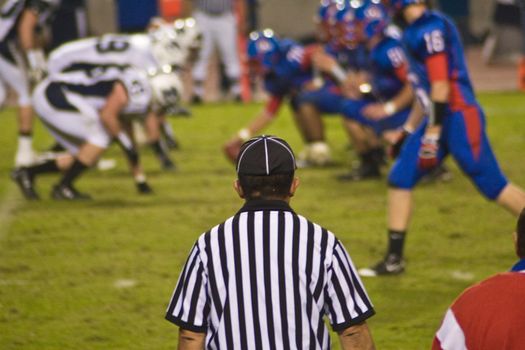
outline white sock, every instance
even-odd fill
[[[32,136],[24,135],[20,135],[18,138],[18,151],[24,153],[28,153],[32,152]]]

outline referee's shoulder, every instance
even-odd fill
[[[327,236],[328,241],[329,240],[338,241],[338,240],[335,234],[331,231],[322,225],[312,221],[302,215],[296,213],[292,213],[301,221],[304,221],[314,232],[318,232],[322,236],[320,237]]]

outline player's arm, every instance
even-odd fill
[[[438,29],[434,29],[423,34],[426,49],[425,64],[430,84],[430,109],[428,117],[429,119],[422,142],[419,153],[418,164],[421,169],[429,169],[435,167],[439,161],[437,156],[442,127],[445,118],[449,100],[450,92],[450,82],[448,58],[446,52],[446,44],[444,35],[442,30]]]
[[[31,77],[34,81],[38,81],[43,78],[46,67],[46,63],[44,54],[41,48],[38,47],[35,33],[39,18],[39,13],[34,9],[30,8],[26,8],[22,13],[17,29],[18,38],[22,49],[26,54],[30,69]]]
[[[260,131],[267,127],[275,118],[282,104],[282,96],[271,96],[264,109],[245,127],[238,131],[238,133],[224,145],[224,152],[229,159],[234,162],[242,144],[253,136],[257,135]]]
[[[383,135],[386,141],[390,143],[389,153],[390,157],[394,159],[398,156],[405,141],[410,135],[412,135],[424,119],[425,113],[423,108],[416,98],[413,102],[411,110],[409,115],[407,119],[401,129],[393,132],[388,132]]]
[[[176,348],[179,350],[202,350],[204,349],[206,333],[199,333],[187,330],[180,328],[179,331],[178,347]]]
[[[370,331],[366,322],[362,322],[362,323],[349,327],[342,331],[338,333],[342,350],[371,350],[375,349],[375,347]]]

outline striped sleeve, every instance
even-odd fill
[[[184,329],[196,332],[206,332],[207,328],[207,323],[210,307],[208,297],[206,291],[207,281],[207,277],[204,269],[204,265],[201,259],[199,246],[195,244],[190,253],[174,291],[166,313],[166,319]]]
[[[334,331],[341,331],[351,326],[361,323],[376,313],[357,273],[351,259],[340,241],[337,240],[334,246],[333,251],[332,263],[328,270],[327,283],[324,290],[327,315]]]

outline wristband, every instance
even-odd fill
[[[33,69],[41,68],[45,66],[45,58],[42,50],[38,49],[30,49],[27,53],[27,59],[30,67]]]
[[[250,139],[251,135],[250,131],[246,128],[240,129],[237,135],[242,141],[248,141],[246,140]]]
[[[446,112],[448,103],[444,102],[442,102],[432,101],[430,113],[429,118],[429,124],[432,125],[442,125]]]
[[[403,125],[402,130],[403,128],[403,132],[404,132],[411,135],[412,134],[413,134],[415,130],[414,129],[412,126],[408,125]]]
[[[383,106],[385,113],[389,116],[391,116],[397,112],[397,109],[394,102],[390,101],[386,103]]]
[[[331,74],[341,85],[346,79],[346,73],[339,65],[335,65],[331,70]]]

